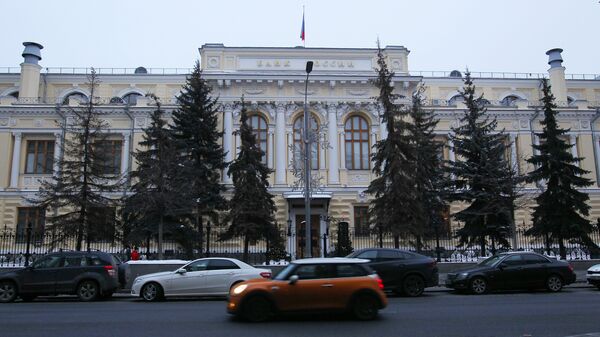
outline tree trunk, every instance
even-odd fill
[[[481,251],[480,256],[484,257],[485,255],[486,257],[486,241],[485,236],[482,236],[481,238],[480,245]]]
[[[551,252],[550,241],[549,235],[547,232],[545,235],[545,240],[546,252],[549,256]]]
[[[491,251],[492,255],[495,255],[496,254],[496,250],[495,239],[493,235],[491,237]]]
[[[164,217],[162,213],[159,217],[158,236],[158,241],[157,245],[158,251],[158,257],[159,261],[164,259],[163,250],[163,235]]]
[[[249,239],[247,235],[245,235],[244,238],[244,243],[243,260],[244,262],[248,263],[249,243]]]
[[[559,250],[561,259],[566,260],[566,248],[564,244],[564,239],[561,237],[558,238],[559,244]]]
[[[420,235],[417,235],[416,238],[416,251],[417,253],[421,253],[422,249],[422,239]]]
[[[397,249],[399,249],[399,235],[395,234],[394,235],[394,247]]]

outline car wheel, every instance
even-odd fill
[[[162,299],[164,294],[163,289],[159,284],[154,282],[152,282],[145,284],[142,288],[141,292],[143,300],[150,302],[157,301]]]
[[[402,289],[403,294],[410,297],[416,297],[422,295],[423,291],[424,291],[425,285],[423,278],[417,275],[409,275],[404,279]]]
[[[18,291],[17,292],[17,287],[15,283],[11,281],[3,281],[1,282],[0,283],[0,303],[7,303],[12,302],[16,299]]]
[[[560,292],[563,287],[563,282],[560,276],[556,275],[550,275],[546,281],[546,288],[551,292]]]
[[[78,285],[77,290],[77,294],[80,300],[85,302],[92,301],[96,300],[99,296],[99,288],[98,284],[94,281],[90,280],[84,280]]]
[[[242,317],[246,320],[252,322],[261,322],[265,321],[269,319],[272,313],[272,306],[269,300],[262,296],[254,296],[249,299],[244,303],[242,311]]]
[[[34,295],[20,295],[21,300],[25,302],[30,302],[34,300],[35,300],[36,296]]]
[[[478,295],[486,293],[488,289],[486,280],[480,277],[476,277],[470,281],[470,289],[473,294],[477,294]]]
[[[355,318],[363,321],[372,320],[376,318],[378,314],[379,306],[378,300],[374,296],[370,295],[359,295],[355,300],[352,307],[352,312]]]

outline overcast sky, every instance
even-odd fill
[[[600,73],[600,40],[599,33],[600,5],[598,0],[314,0],[214,0],[210,1],[198,0],[112,0],[92,1],[70,0],[41,0],[11,1],[3,0],[0,5],[2,16],[0,23],[1,38],[0,67],[18,67],[22,60],[23,41],[34,41],[43,44],[41,65],[45,67],[132,67],[143,66],[150,68],[175,67],[189,68],[199,56],[198,47],[205,43],[222,43],[228,46],[275,46],[290,47],[301,45],[300,34],[303,4],[306,9],[306,47],[374,47],[378,37],[383,45],[402,45],[410,49],[409,70],[448,70],[469,68],[473,71],[543,72],[548,69],[546,51],[555,47],[563,48],[564,65],[569,73]]]

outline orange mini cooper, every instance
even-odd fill
[[[378,314],[378,310],[387,306],[387,299],[383,291],[383,284],[381,279],[365,264],[370,260],[341,258],[315,258],[294,261],[281,271],[273,280],[255,279],[236,284],[230,290],[227,308],[228,312],[254,322],[267,320],[274,314],[280,312],[323,311],[347,311],[353,314],[358,320],[373,320]]]

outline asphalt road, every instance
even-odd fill
[[[251,324],[232,319],[225,311],[225,302],[221,300],[184,299],[155,303],[143,303],[136,299],[119,296],[108,301],[89,303],[80,303],[74,298],[64,297],[39,299],[31,303],[18,302],[0,305],[0,337],[25,336],[62,337],[113,336],[142,337],[163,336],[265,336],[345,336],[377,337],[406,336],[414,337],[423,336],[523,336],[542,337],[583,335],[588,336],[600,336],[600,291],[594,288],[570,287],[557,294],[542,292],[514,292],[479,296],[458,294],[444,291],[432,291],[419,298],[390,297],[390,306],[381,312],[379,320],[369,322],[356,322],[342,315],[308,315],[282,317],[266,323]]]

